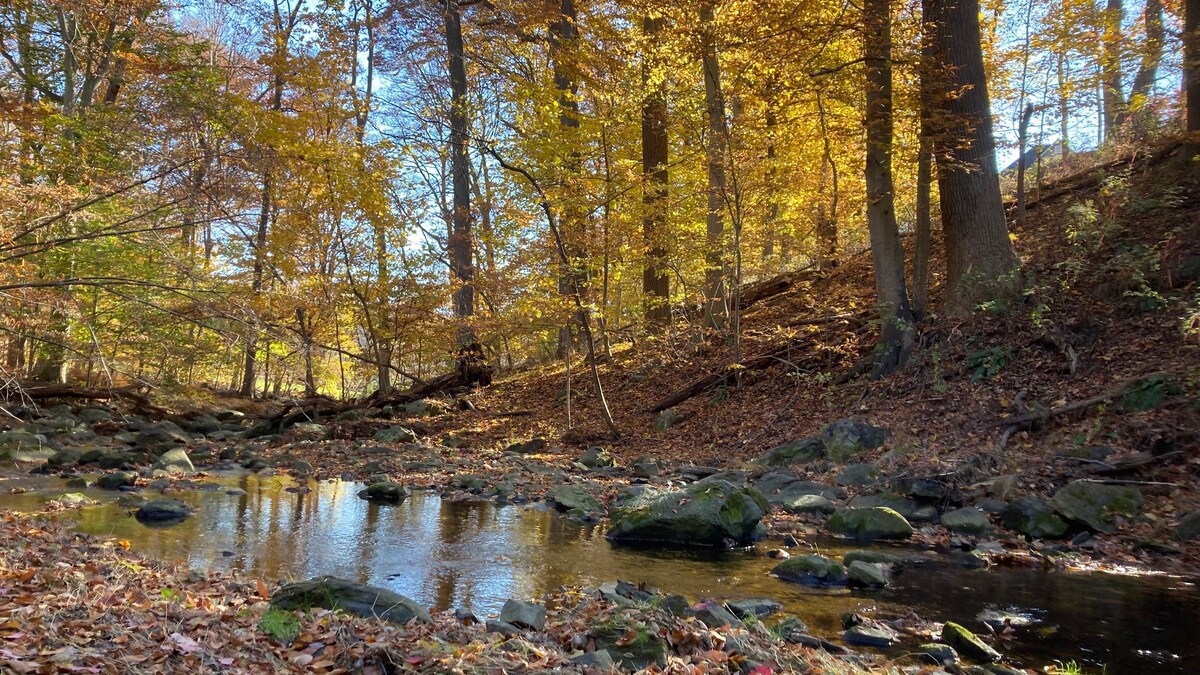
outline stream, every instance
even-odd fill
[[[769,597],[806,621],[815,635],[840,636],[840,615],[852,611],[883,618],[914,612],[925,619],[958,621],[977,631],[984,626],[975,617],[987,609],[1013,612],[1032,621],[996,646],[1014,662],[1036,669],[1056,661],[1077,661],[1096,673],[1192,673],[1200,656],[1200,593],[1194,580],[1163,576],[1142,576],[1021,569],[967,570],[947,556],[905,548],[885,548],[892,553],[926,556],[928,563],[906,567],[884,591],[817,590],[783,582],[766,574],[777,563],[763,554],[770,541],[750,550],[719,552],[613,547],[604,537],[605,525],[581,525],[542,507],[498,506],[489,502],[450,502],[420,491],[398,505],[371,503],[356,497],[363,484],[337,481],[297,483],[289,477],[218,473],[204,489],[170,494],[199,508],[194,516],[168,528],[142,526],[127,509],[110,504],[116,493],[93,489],[81,491],[106,504],[64,512],[82,532],[128,540],[134,549],[154,558],[183,562],[197,570],[232,570],[268,580],[289,580],[327,574],[386,587],[439,610],[466,607],[481,615],[497,611],[507,597],[535,598],[565,585],[593,586],[616,578],[643,583],[693,599]],[[0,481],[0,510],[35,511],[47,500],[72,490],[55,478],[25,477]],[[829,539],[806,543],[813,551],[838,559],[849,547],[845,541]],[[911,650],[911,644],[896,648],[896,655]]]

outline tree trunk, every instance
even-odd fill
[[[1184,85],[1186,92],[1186,130],[1193,133],[1200,132],[1200,0],[1185,0],[1184,39]]]
[[[468,130],[467,85],[461,24],[461,8],[455,0],[445,0],[444,19],[451,95],[449,116],[450,128],[450,146],[453,202],[451,232],[448,237],[448,253],[451,278],[454,316],[460,323],[458,331],[458,347],[466,353],[476,352],[477,337],[469,321],[474,313],[474,279],[472,222],[473,218],[470,205],[470,168],[468,154]]]
[[[1057,56],[1057,65],[1056,72],[1057,76],[1060,125],[1060,149],[1062,162],[1066,166],[1070,154],[1069,131],[1069,87],[1067,77],[1067,69],[1069,65],[1064,54],[1060,52]]]
[[[566,190],[561,222],[569,263],[560,271],[559,295],[568,295],[576,290],[586,295],[588,287],[586,240],[586,217],[578,202],[582,196],[579,183],[580,168],[578,83],[572,50],[578,37],[576,9],[572,0],[560,0],[558,18],[549,26],[550,54],[555,85],[559,95],[558,104],[561,141],[567,144],[571,149],[561,167],[562,175],[560,183]],[[580,325],[580,316],[573,316],[573,322],[559,329],[558,358],[567,358],[573,338],[572,324]]]
[[[1017,228],[1023,231],[1027,224],[1025,178],[1026,174],[1025,157],[1028,134],[1028,129],[1034,110],[1033,103],[1027,103],[1021,115],[1018,131],[1018,148],[1019,152],[1017,168]]]
[[[725,198],[727,185],[725,164],[728,133],[719,61],[714,32],[714,2],[708,0],[700,7],[700,18],[703,32],[702,56],[708,129],[706,153],[708,181],[707,190],[705,295],[704,323],[708,328],[724,329],[728,316],[725,286],[725,243],[724,222]]]
[[[834,269],[838,265],[837,251],[839,204],[839,179],[837,165],[832,152],[832,146],[827,119],[827,113],[821,93],[818,90],[817,99],[819,118],[823,142],[822,165],[820,177],[822,200],[818,205],[817,222],[818,246],[818,269],[823,272]],[[832,181],[828,212],[823,197],[827,184],[827,179]]]
[[[1102,35],[1103,51],[1101,70],[1104,112],[1103,116],[1105,140],[1116,139],[1118,127],[1125,115],[1125,101],[1122,82],[1122,24],[1124,16],[1123,0],[1108,0],[1103,15],[1103,31]]]
[[[952,315],[970,313],[982,302],[1008,296],[1019,282],[1013,273],[1019,264],[1009,239],[994,157],[994,136],[982,56],[978,0],[923,0],[923,29],[931,36],[932,68],[937,74],[932,119],[945,252],[947,260],[946,311]]]
[[[1139,130],[1147,130],[1153,127],[1153,111],[1148,108],[1148,100],[1152,93],[1163,54],[1165,35],[1162,0],[1146,0],[1143,15],[1146,37],[1142,52],[1140,63],[1125,110],[1126,117],[1132,116]]]
[[[863,7],[865,34],[866,93],[865,116],[866,138],[866,158],[865,177],[867,204],[867,218],[873,256],[878,299],[882,322],[880,341],[876,351],[872,377],[880,377],[904,366],[912,347],[913,319],[906,288],[903,256],[895,214],[891,161],[893,137],[890,0],[866,0]]]
[[[667,112],[665,71],[653,56],[655,43],[666,21],[662,18],[646,16],[643,20],[643,32],[647,43],[642,68],[642,81],[646,92],[641,111],[643,196],[643,239],[645,250],[642,288],[645,319],[651,331],[661,332],[670,321],[670,280],[666,266],[666,250],[665,241],[668,224],[668,158]]]

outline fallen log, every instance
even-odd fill
[[[19,400],[23,398],[30,400],[68,399],[105,400],[119,399],[127,401],[148,412],[166,415],[167,411],[153,404],[144,394],[140,393],[144,385],[137,384],[120,387],[100,388],[84,387],[65,384],[48,384],[30,383],[4,389],[0,394],[5,400]]]
[[[651,413],[656,413],[675,406],[725,383],[739,374],[747,371],[766,368],[781,363],[786,365],[797,366],[792,360],[784,358],[799,349],[812,346],[813,342],[808,340],[794,342],[773,351],[753,357],[739,364],[734,364],[718,372],[706,375],[694,380],[683,388],[660,400],[647,410]]]

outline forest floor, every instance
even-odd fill
[[[874,295],[869,254],[851,256],[829,274],[789,274],[773,281],[778,291],[747,306],[742,319],[741,361],[763,363],[671,405],[676,423],[658,430],[660,402],[734,363],[733,346],[717,337],[673,334],[615,345],[599,371],[621,439],[610,439],[586,368],[551,364],[502,374],[492,386],[443,402],[444,413],[417,417],[320,420],[327,428],[297,427],[278,436],[187,441],[187,452],[198,467],[277,470],[320,479],[389,480],[442,493],[444,497],[521,503],[543,499],[548,489],[568,482],[587,486],[606,504],[630,484],[675,485],[715,471],[742,470],[773,447],[810,436],[837,419],[859,418],[890,432],[882,446],[854,458],[891,479],[924,479],[944,487],[938,511],[994,496],[994,479],[1010,475],[1009,494],[1048,498],[1073,479],[1098,479],[1138,487],[1145,500],[1140,516],[1117,519],[1115,531],[1054,541],[1032,540],[999,526],[994,536],[1006,552],[993,563],[1138,568],[1193,575],[1200,560],[1200,542],[1174,537],[1182,517],[1200,509],[1200,173],[1168,152],[1148,149],[1127,161],[1035,191],[1027,227],[1012,234],[1029,291],[1023,301],[991,307],[962,322],[934,316],[919,326],[917,347],[909,367],[880,381],[839,380],[874,348],[875,329],[868,320]],[[516,645],[443,612],[429,625],[406,630],[328,612],[303,615],[295,640],[274,643],[260,627],[272,589],[254,580],[194,572],[150,562],[116,543],[73,534],[51,513],[41,520],[5,513],[0,529],[0,671],[18,672],[409,672],[533,672],[563,667],[583,648],[570,637],[619,609],[594,597],[551,598],[550,627]],[[748,662],[723,649],[730,629],[700,633],[693,624],[659,616],[655,621],[673,641],[669,673],[739,671]],[[737,635],[792,669],[824,672],[823,654],[740,629]],[[180,421],[232,407],[247,413],[243,428],[279,409],[275,404],[213,396],[201,406],[172,404]],[[771,513],[763,520],[774,538],[822,532],[824,516]],[[972,544],[934,522],[917,527],[917,542],[941,550]],[[790,467],[797,477],[833,486],[846,464],[820,461]],[[1121,388],[1149,375],[1157,385],[1148,405],[1129,405]],[[136,488],[186,487],[191,479],[153,475],[147,467],[133,478]],[[578,460],[597,445],[612,456],[617,466],[593,469]],[[116,449],[121,424],[101,421],[92,428]],[[417,441],[377,440],[376,434],[401,424]],[[845,485],[846,497],[879,489],[880,481]],[[933,288],[945,277],[942,260],[934,255]],[[80,478],[82,469],[63,465],[51,471]],[[1073,554],[1051,562],[1046,553]]]

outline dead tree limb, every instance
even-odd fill
[[[647,412],[656,413],[677,405],[719,386],[735,377],[738,373],[770,367],[782,361],[795,367],[795,361],[783,358],[796,350],[814,345],[811,341],[806,340],[796,343],[792,343],[768,353],[753,357],[740,364],[734,364],[718,372],[709,374],[694,380],[684,387],[654,404]]]

